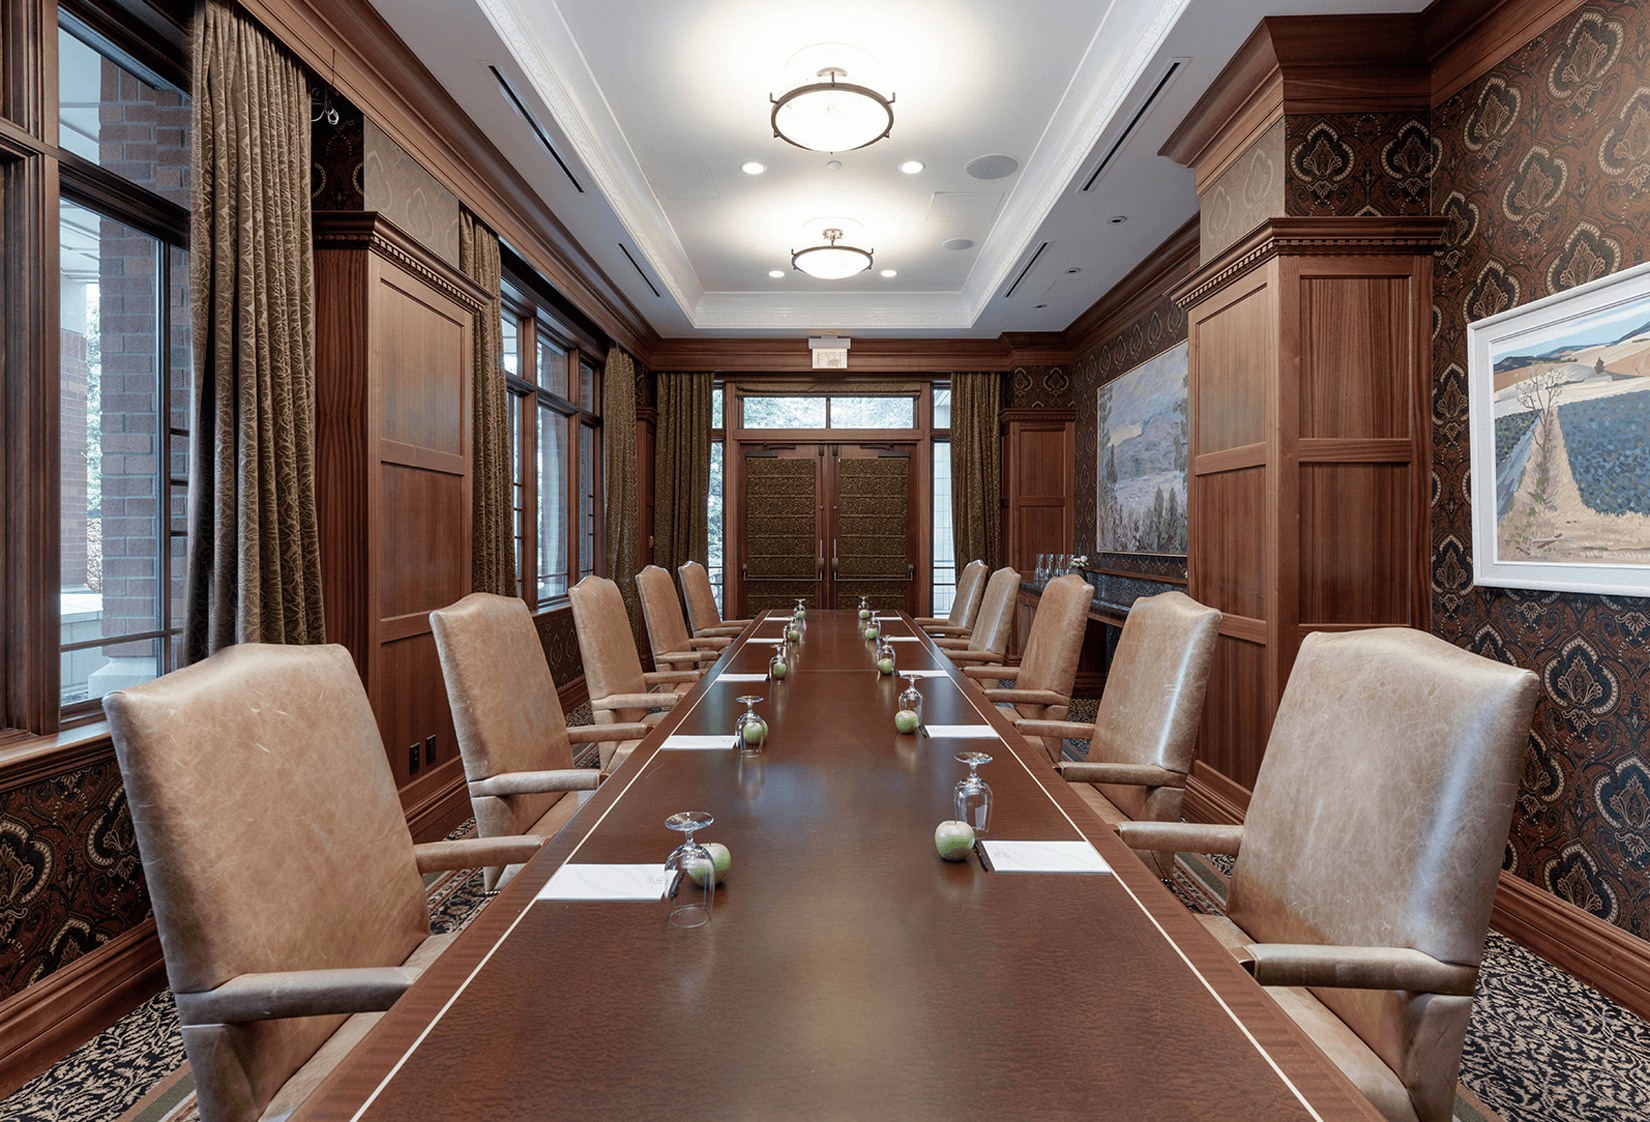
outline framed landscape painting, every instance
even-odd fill
[[[1097,389],[1098,427],[1097,550],[1107,552],[1184,555],[1187,550],[1186,488],[1187,480],[1187,400],[1188,344],[1183,342]]]
[[[1650,267],[1648,263],[1473,323],[1468,328],[1474,580],[1481,585],[1650,596]]]

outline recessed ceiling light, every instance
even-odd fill
[[[1127,216],[1121,215],[1117,215],[1108,219],[1109,224],[1122,224],[1127,222],[1128,220]]]
[[[747,174],[752,175],[757,175],[761,174],[766,170],[764,165],[755,161],[750,161],[742,164],[742,171]]]
[[[785,274],[783,270],[774,269],[776,270],[770,270],[768,274],[771,278],[783,278]]]
[[[924,163],[918,160],[909,160],[899,165],[899,170],[907,174],[914,174],[922,172],[925,167]]]
[[[974,243],[971,239],[963,238],[953,238],[943,242],[942,246],[948,250],[959,251],[966,250],[972,248]]]
[[[881,276],[885,278],[891,278],[897,276],[897,271],[893,269],[883,269],[880,273]]]

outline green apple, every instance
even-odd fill
[[[885,658],[877,661],[877,668],[882,675],[890,675],[894,673],[895,667],[895,662],[891,659]]]
[[[859,609],[859,618],[861,621],[870,619],[872,614],[869,609]]]
[[[870,624],[864,630],[863,635],[866,640],[874,640],[878,638],[880,634],[879,628],[874,624]]]
[[[907,734],[915,732],[919,725],[919,717],[913,710],[903,709],[896,713],[895,720],[896,728],[900,734]]]
[[[776,680],[785,678],[788,673],[788,666],[784,661],[770,665],[770,671]]]
[[[940,856],[946,861],[955,862],[965,861],[974,840],[974,831],[967,823],[953,820],[940,822],[935,831],[935,845]]]
[[[751,745],[759,745],[764,741],[768,731],[765,722],[758,722],[746,725],[743,731],[744,743]]]
[[[703,843],[705,849],[710,853],[715,872],[715,882],[719,885],[724,882],[731,866],[731,855],[726,846],[715,842]],[[704,861],[698,861],[689,866],[688,871],[695,883],[702,886],[707,872]],[[973,833],[970,829],[969,834],[971,839]]]
[[[793,642],[800,641],[801,637],[801,633],[799,629],[792,627],[787,632],[787,639]]]

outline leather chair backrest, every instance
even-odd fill
[[[1019,571],[1011,567],[1004,567],[992,573],[985,589],[968,645],[972,649],[1003,653],[1007,648],[1012,623],[1015,600],[1020,581]]]
[[[987,571],[985,563],[977,559],[965,566],[958,579],[948,621],[951,626],[965,628],[972,627],[984,593]]]
[[[690,637],[675,587],[665,569],[650,564],[636,575],[635,582],[657,670],[691,669],[693,664],[685,663],[673,666],[658,662],[659,655],[687,651]]]
[[[1222,613],[1176,591],[1135,599],[1123,626],[1100,699],[1089,757],[1090,761],[1152,765],[1183,774],[1190,773]],[[1149,818],[1146,787],[1101,784],[1101,792],[1131,819]]]
[[[1025,689],[1045,689],[1069,697],[1073,686],[1093,594],[1092,586],[1075,574],[1066,574],[1047,583],[1039,599],[1020,665],[1016,686]]]
[[[568,591],[590,696],[594,699],[612,695],[646,692],[647,688],[627,613],[619,589],[613,581],[591,574],[580,581]],[[645,709],[628,710],[598,710],[595,714],[596,724],[639,722],[647,714]]]
[[[348,651],[343,647],[243,644],[153,681],[109,694],[104,700],[173,992],[204,992],[247,972],[400,965],[429,935],[427,907],[410,835],[370,704]],[[342,1015],[266,1021],[231,1026],[230,1055],[212,1057],[218,1074],[232,1070],[231,1086],[201,1087],[202,1098],[228,1113],[256,1112],[345,1020]]]
[[[679,566],[678,571],[687,612],[688,624],[696,634],[704,629],[720,626],[722,621],[705,567],[694,561],[688,561]]]
[[[574,765],[563,709],[531,613],[522,599],[474,592],[454,604],[430,614],[467,780],[473,782],[510,772],[569,769]],[[565,793],[545,792],[475,800],[478,834],[485,837],[525,834]]]
[[[1303,640],[1279,707],[1248,810],[1230,888],[1227,916],[1257,942],[1362,945],[1413,948],[1456,966],[1479,966],[1539,686],[1533,673],[1472,654],[1419,630],[1385,628],[1343,633],[1313,633]],[[1312,991],[1406,1081],[1452,1047],[1458,1061],[1471,1000],[1465,998],[1449,1031],[1427,1021],[1428,1005],[1445,999],[1393,991],[1317,989]]]

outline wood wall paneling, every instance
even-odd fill
[[[1267,670],[1266,645],[1227,634],[1224,623],[1212,659],[1197,756],[1203,766],[1236,783],[1252,789],[1270,730],[1271,713],[1255,700],[1266,694]]]
[[[1336,277],[1303,277],[1300,286],[1300,437],[1305,438],[1409,438],[1412,433],[1413,393],[1416,387],[1410,356],[1410,324],[1411,276]]]
[[[1038,553],[1068,553],[1073,551],[1075,488],[1075,410],[1009,409],[1002,412],[1004,523],[1004,563],[1027,573],[1034,571]]]
[[[1227,614],[1259,620],[1268,617],[1265,539],[1267,468],[1261,466],[1192,477],[1191,540],[1196,546],[1189,569],[1189,595]]]
[[[1202,374],[1189,395],[1195,427],[1191,445],[1201,454],[1245,446],[1265,440],[1266,402],[1276,369],[1276,307],[1271,270],[1266,270],[1206,309],[1199,309],[1189,321],[1190,357]]]
[[[1303,628],[1328,625],[1365,626],[1410,624],[1413,606],[1424,591],[1413,588],[1413,566],[1409,564],[1417,515],[1413,505],[1412,467],[1407,464],[1345,464],[1310,463],[1300,465],[1298,618]]]

